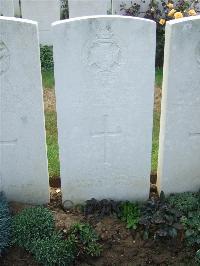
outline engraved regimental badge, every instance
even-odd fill
[[[121,49],[118,43],[113,34],[111,26],[109,23],[99,23],[98,25],[97,21],[94,25],[93,29],[95,32],[95,38],[87,41],[87,42],[84,48],[84,59],[85,63],[90,69],[97,73],[114,73],[119,70],[121,63],[122,58],[122,54]]]

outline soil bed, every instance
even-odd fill
[[[91,215],[86,218],[79,209],[74,209],[73,211],[67,212],[62,208],[61,199],[61,193],[59,188],[51,188],[51,202],[47,207],[52,210],[55,218],[56,228],[60,230],[67,229],[73,224],[80,221],[85,222],[89,222],[96,230],[100,237],[103,248],[103,252],[99,258],[86,258],[76,261],[75,265],[87,266],[88,265],[102,266],[121,265],[142,265],[164,265],[195,265],[194,262],[195,250],[192,249],[185,246],[180,242],[152,240],[143,240],[141,231],[134,232],[133,230],[126,229],[126,225],[114,216],[110,216],[99,219],[96,217]],[[13,266],[23,266],[27,265],[34,266],[38,265],[35,261],[31,254],[20,248],[12,247],[7,252],[4,257],[0,262],[0,265]],[[13,216],[24,208],[30,207],[30,205],[12,202],[10,204]]]

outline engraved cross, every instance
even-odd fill
[[[104,141],[104,164],[108,163],[107,160],[107,147],[108,137],[116,137],[120,135],[121,135],[121,130],[119,126],[116,131],[109,131],[108,128],[108,115],[104,115],[103,118],[103,131],[97,132],[92,134],[91,136],[95,138],[100,137],[102,137]]]

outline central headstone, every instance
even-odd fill
[[[119,199],[147,199],[149,194],[151,159],[152,129],[154,82],[155,32],[155,23],[148,20],[117,16],[96,16],[69,20],[53,24],[55,73],[59,139],[63,201],[70,200],[76,203],[94,197],[98,199],[106,198]]]
[[[0,191],[4,191],[8,199],[21,202],[40,204],[49,202],[49,192],[47,163],[43,108],[42,95],[42,88],[40,68],[39,47],[38,38],[37,23],[20,19],[0,17]]]

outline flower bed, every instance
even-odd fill
[[[54,189],[51,204],[44,207],[36,207],[19,204],[11,204],[11,211],[15,214],[12,219],[12,241],[10,241],[10,247],[2,259],[2,265],[44,265],[81,265],[85,263],[92,263],[96,265],[118,265],[133,262],[137,265],[159,265],[185,263],[185,265],[198,265],[199,261],[200,235],[200,193],[185,193],[172,195],[166,199],[163,192],[159,198],[154,194],[146,203],[122,202],[117,202],[109,200],[98,201],[94,199],[87,201],[85,206],[76,206],[70,210],[64,210],[61,206],[61,199],[59,190]]]

